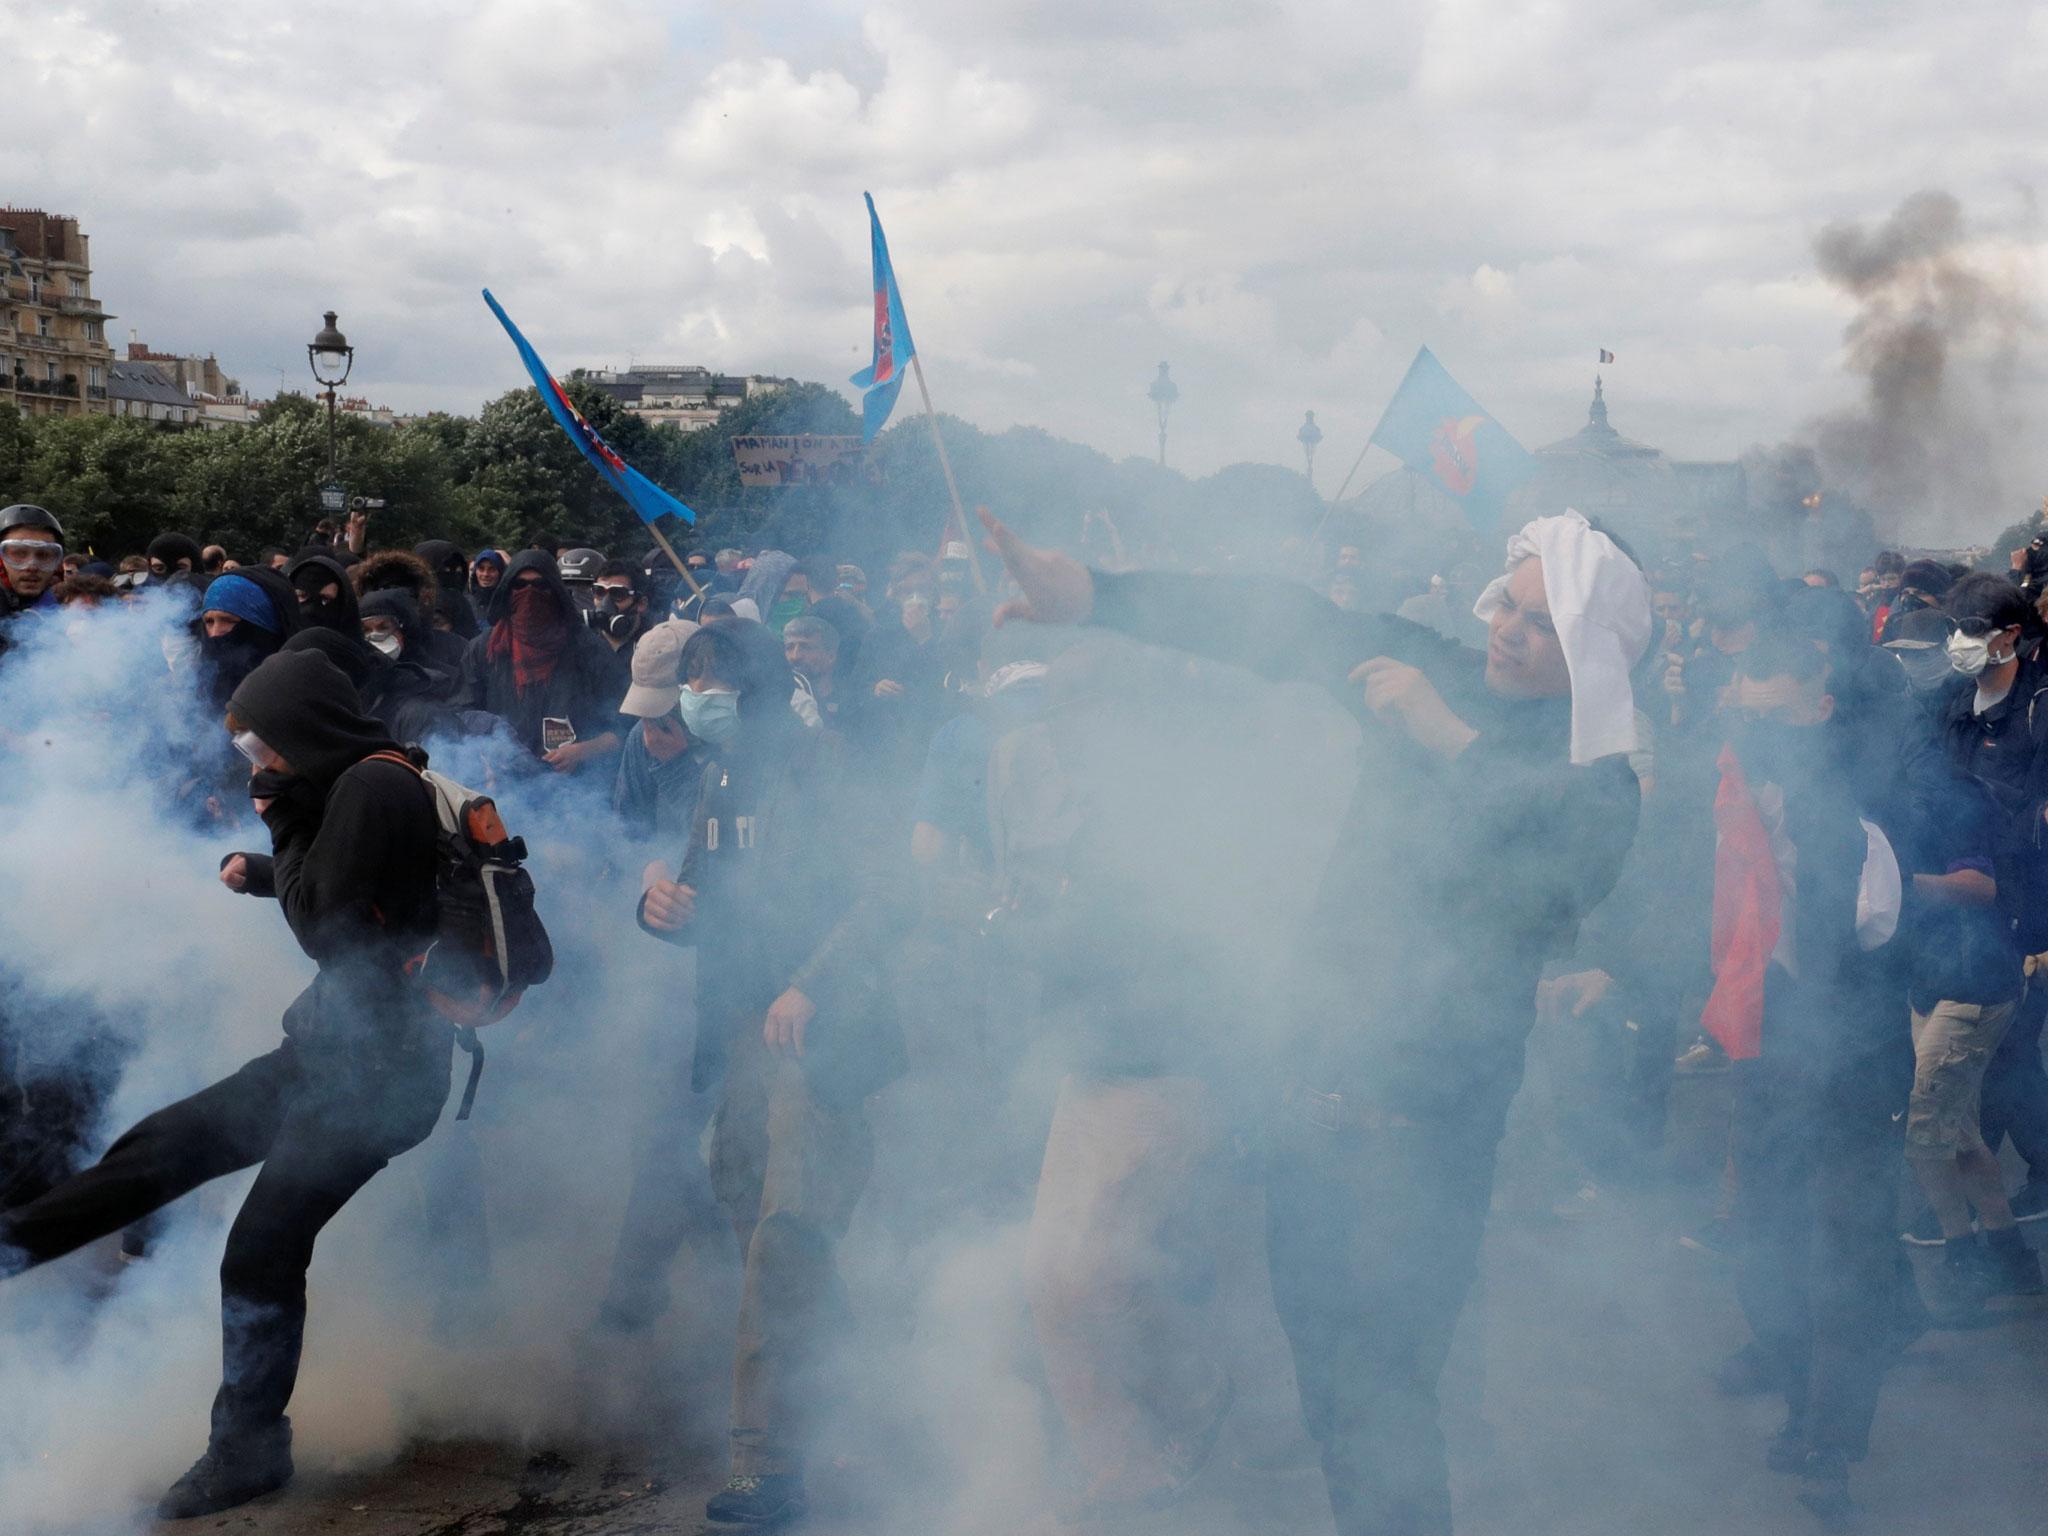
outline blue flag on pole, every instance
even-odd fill
[[[863,193],[871,223],[874,331],[872,365],[851,377],[850,382],[864,391],[864,439],[871,442],[888,420],[902,385],[904,373],[915,353],[882,228],[871,195]]]
[[[1476,528],[1489,532],[1496,526],[1509,495],[1534,471],[1536,460],[1452,378],[1426,346],[1420,349],[1369,439],[1433,482],[1459,505]]]
[[[628,464],[581,415],[553,376],[490,292],[484,289],[482,296],[513,342],[520,357],[550,413],[607,484],[628,501],[643,522],[651,524],[670,512],[693,525],[696,521],[694,511]]]

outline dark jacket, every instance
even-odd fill
[[[284,1028],[296,1041],[356,1051],[412,1050],[445,1036],[408,982],[402,967],[430,944],[434,932],[437,818],[430,791],[416,772],[403,764],[364,759],[398,749],[384,728],[364,716],[348,680],[325,657],[302,649],[267,659],[235,692],[229,708],[289,764],[289,778],[266,772],[251,781],[254,793],[274,795],[262,816],[272,835],[271,855],[249,854],[250,893],[275,896],[300,947],[320,968],[313,981],[286,1010]]]
[[[884,966],[906,911],[901,891],[866,821],[850,807],[844,744],[828,731],[777,730],[756,741],[716,751],[704,770],[695,823],[676,880],[696,890],[696,919],[680,932],[645,931],[697,951],[698,1027],[693,1083],[702,1092],[720,1079],[731,1043],[743,1030],[760,1030],[767,1009],[784,990],[795,986],[817,1006],[803,1058],[814,1092],[837,1103],[856,1102],[899,1076],[907,1063],[903,1037],[885,993]]]
[[[530,549],[514,557],[493,593],[488,612],[490,627],[468,645],[456,701],[460,707],[486,712],[506,721],[519,741],[538,756],[541,750],[541,721],[545,718],[567,718],[581,742],[612,732],[623,735],[631,722],[622,722],[617,710],[629,683],[628,664],[601,636],[583,625],[576,605],[549,555]],[[522,694],[516,686],[510,655],[493,660],[488,648],[498,625],[508,622],[513,583],[521,572],[535,569],[560,603],[567,634],[552,674],[544,683]]]
[[[286,643],[285,651],[316,651],[335,665],[356,689],[364,713],[381,725],[395,741],[404,744],[420,743],[435,735],[461,733],[462,725],[458,712],[444,702],[448,680],[401,656],[395,660],[384,656],[361,639],[353,640],[332,630],[317,628],[301,632]]]
[[[1576,768],[1568,765],[1569,700],[1505,700],[1484,688],[1482,655],[1393,616],[1347,613],[1293,582],[1096,573],[1094,623],[1244,667],[1268,678],[1318,683],[1353,711],[1362,712],[1361,691],[1347,676],[1360,661],[1382,655],[1418,667],[1479,737],[1449,762],[1374,719],[1365,720],[1356,788],[1302,940],[1293,1034],[1278,1068],[1297,1085],[1342,1094],[1414,1119],[1459,1122],[1496,1139],[1521,1073],[1537,978],[1545,960],[1569,952],[1580,920],[1613,886],[1636,830],[1640,790],[1624,756]]]

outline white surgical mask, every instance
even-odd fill
[[[386,656],[396,658],[401,652],[403,645],[402,637],[395,633],[381,633],[366,636],[367,643]]]
[[[1990,666],[2002,666],[2014,659],[2012,653],[1996,658],[1991,653],[1991,637],[1972,637],[1957,633],[1947,637],[1946,649],[1951,665],[1959,674],[1972,677],[1980,676]]]
[[[714,745],[726,744],[737,732],[740,724],[737,705],[738,696],[736,692],[720,690],[697,692],[685,687],[680,695],[679,708],[684,726],[692,737]]]

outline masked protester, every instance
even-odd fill
[[[621,734],[616,702],[626,688],[626,666],[601,636],[586,627],[552,560],[544,552],[528,550],[513,559],[489,606],[490,629],[469,644],[457,703],[505,719],[519,741],[556,771],[568,772],[618,751]],[[544,741],[544,721],[566,721],[575,738],[563,746]]]
[[[2039,652],[2040,619],[2022,591],[2000,577],[1979,572],[1955,582],[1943,603],[1955,627],[1944,648],[1963,684],[1945,696],[1939,723],[1941,739],[1952,764],[1987,787],[2001,812],[1994,875],[2000,910],[2022,956],[2048,952],[2048,854],[2042,851],[2041,829],[2048,816],[2048,668]],[[1949,1041],[1953,1054],[1968,1055],[1990,1039],[1991,1055],[1968,1070],[1981,1076],[1981,1094],[1960,1094],[1979,1111],[1979,1137],[1964,1135],[1961,1147],[1948,1148],[1979,1172],[1970,1193],[1987,1246],[1996,1248],[1991,1294],[2038,1285],[2038,1270],[2013,1249],[2005,1213],[1997,1210],[2004,1188],[1985,1172],[1979,1144],[1993,1159],[2007,1136],[2028,1170],[2026,1186],[2006,1203],[2014,1218],[2048,1212],[2048,1077],[2043,1071],[2040,1041],[2048,989],[2030,986],[1998,1039],[1987,1022],[1980,1039]],[[1916,1080],[1916,1097],[1928,1087]]]
[[[589,626],[601,633],[616,654],[630,655],[635,643],[648,626],[649,605],[641,590],[644,577],[629,561],[610,560],[600,568],[591,590],[591,607],[585,617]]]
[[[789,707],[791,676],[772,634],[757,624],[729,620],[698,630],[682,648],[679,706],[684,727],[710,754],[691,838],[675,875],[650,867],[637,917],[654,936],[696,949],[699,1017],[692,1086],[719,1094],[709,1159],[715,1193],[741,1243],[744,1273],[733,1388],[731,1479],[706,1509],[713,1520],[768,1524],[802,1510],[806,1416],[823,1359],[847,1327],[833,1255],[867,1178],[873,1152],[862,1100],[902,1072],[904,1041],[880,991],[883,954],[905,910],[847,794],[841,746],[835,735],[800,727]]]
[[[285,651],[316,651],[342,671],[356,690],[365,713],[380,723],[403,745],[421,744],[437,734],[464,734],[469,726],[447,701],[451,679],[406,658],[402,649],[394,655],[370,641],[377,625],[390,624],[402,633],[406,625],[422,628],[408,594],[388,590],[365,599],[364,636],[353,639],[323,627],[302,631],[285,644]]]
[[[263,660],[276,653],[299,628],[298,604],[289,584],[272,571],[254,568],[218,576],[205,588],[198,620],[199,674],[207,703],[215,710],[224,708],[230,696]]]
[[[301,626],[327,628],[352,637],[360,635],[360,621],[357,597],[345,566],[331,554],[303,554],[287,568],[286,575],[298,597]]]
[[[470,566],[468,559],[458,547],[446,540],[429,540],[416,545],[413,552],[426,566],[435,578],[438,590],[432,595],[421,592],[421,610],[430,615],[441,614],[448,620],[444,628],[465,643],[479,632],[476,612],[467,595]]]
[[[430,622],[448,589],[422,557],[398,549],[374,552],[349,571],[361,603],[374,593],[393,589],[411,598],[410,610],[420,619],[420,633],[406,640],[415,663],[453,679],[459,676],[468,639],[475,636],[473,621],[466,636]],[[471,615],[466,598],[457,590],[461,617]]]
[[[252,802],[271,834],[271,853],[232,854],[220,874],[229,889],[276,898],[294,937],[318,969],[312,982],[284,1013],[284,1042],[219,1083],[151,1115],[115,1141],[99,1163],[0,1219],[0,1275],[46,1262],[120,1228],[216,1177],[261,1164],[229,1234],[221,1270],[224,1367],[207,1451],[164,1497],[159,1514],[184,1519],[231,1508],[285,1484],[292,1476],[288,1406],[297,1375],[305,1321],[306,1275],[318,1233],[366,1181],[431,1131],[448,1092],[453,1035],[407,978],[406,965],[433,941],[438,822],[430,791],[413,768],[382,756],[398,751],[386,730],[365,717],[345,677],[322,656],[295,652],[264,661],[232,695],[226,726],[251,766]]]
[[[1535,521],[1508,542],[1509,569],[1481,594],[1489,638],[1484,656],[1393,617],[1346,613],[1292,582],[1099,572],[1021,541],[985,512],[982,519],[1023,594],[1002,615],[1054,623],[1088,622],[1248,668],[1269,680],[1312,680],[1361,711],[1358,785],[1300,947],[1290,1035],[1270,1109],[1268,1228],[1273,1293],[1293,1351],[1305,1420],[1320,1449],[1338,1536],[1449,1536],[1452,1515],[1436,1385],[1476,1262],[1507,1107],[1520,1081],[1538,974],[1613,885],[1635,832],[1640,792],[1627,755],[1638,745],[1629,672],[1650,641],[1648,586],[1632,559],[1575,513]]]
[[[1947,652],[1947,640],[1955,631],[1955,621],[1942,609],[1929,609],[1902,616],[1882,648],[1904,676],[1910,697],[1922,714],[1939,717],[1952,690],[1965,686],[1966,680],[1956,671]]]
[[[181,533],[165,532],[152,539],[146,550],[148,570],[156,583],[182,582],[195,583],[201,580],[199,574],[203,561],[202,550],[195,540]]]

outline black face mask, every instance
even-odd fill
[[[279,648],[279,637],[245,623],[220,636],[201,636],[199,643],[199,673],[202,689],[209,704],[216,709],[224,709],[235,688],[265,659]]]
[[[350,629],[346,622],[347,608],[342,597],[324,598],[315,593],[301,593],[299,599],[302,625],[328,628],[347,633]]]

